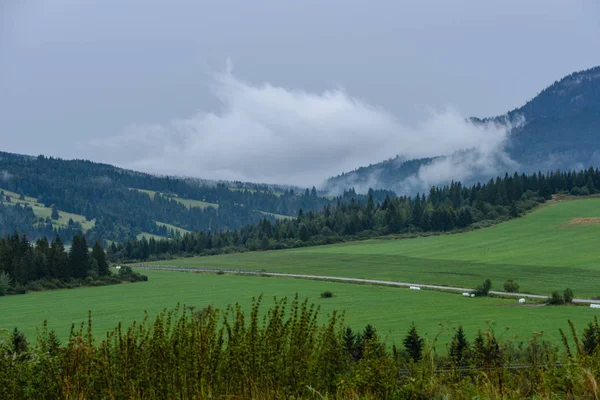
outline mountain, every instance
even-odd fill
[[[528,173],[537,171],[566,170],[577,169],[600,164],[600,66],[571,74],[555,82],[521,107],[499,116],[487,118],[469,118],[470,122],[477,125],[492,124],[513,125],[502,153],[479,154],[471,149],[465,149],[458,153],[423,159],[409,160],[398,157],[329,178],[324,188],[334,193],[354,186],[361,193],[368,187],[391,189],[403,194],[428,189],[428,184],[433,181],[422,177],[438,174],[434,184],[449,183],[450,179],[461,180],[466,184],[487,179],[497,175],[516,171]],[[469,169],[468,177],[458,175],[461,168]]]

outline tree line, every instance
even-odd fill
[[[338,199],[335,204],[328,204],[320,212],[300,210],[297,217],[292,219],[272,221],[265,218],[256,224],[245,226],[238,230],[215,232],[195,232],[167,240],[145,239],[110,245],[106,252],[111,261],[149,260],[184,255],[202,255],[254,250],[266,250],[334,243],[339,241],[393,234],[426,234],[430,232],[445,232],[483,227],[496,222],[514,218],[552,198],[552,194],[565,193],[576,195],[594,194],[600,185],[600,174],[598,169],[589,168],[581,171],[505,175],[481,184],[465,186],[458,182],[438,187],[432,187],[428,194],[419,194],[415,197],[386,195],[382,202],[375,200],[374,192],[370,191],[365,202],[358,201],[351,196],[348,200]]]
[[[94,278],[104,277],[110,275],[109,267],[104,250],[99,242],[95,243],[90,254],[87,242],[84,236],[75,235],[68,251],[58,235],[50,242],[44,237],[39,238],[33,244],[29,242],[26,235],[15,234],[5,238],[0,238],[0,296],[9,293],[21,293],[27,290],[28,284],[36,283],[29,288],[34,288],[47,282],[52,283],[52,281],[67,282],[73,280],[82,280],[89,277]]]

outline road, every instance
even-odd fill
[[[178,267],[166,267],[137,265],[131,267],[136,269],[159,270],[175,271],[196,272],[216,273],[220,271],[230,274],[281,277],[302,279],[334,281],[361,284],[368,284],[405,287],[413,286],[428,289],[459,292],[463,293],[472,291],[472,288],[465,288],[446,286],[428,284],[381,280],[343,277],[297,274],[248,270],[234,270],[220,269],[200,268]],[[490,291],[490,294],[509,297],[540,299],[547,299],[549,296],[521,293],[514,293],[498,291]],[[592,304],[590,303],[600,304],[600,300],[583,299],[575,298],[572,303]]]

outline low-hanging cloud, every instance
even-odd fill
[[[9,181],[11,178],[12,180],[12,174],[5,170],[1,170],[3,171],[0,171],[0,181]]]
[[[458,179],[474,167],[494,168],[494,159],[506,159],[504,148],[508,132],[507,126],[495,124],[472,124],[452,108],[439,112],[431,112],[429,118],[415,127],[409,127],[389,112],[350,95],[342,89],[329,90],[319,93],[287,89],[266,83],[255,85],[239,80],[228,70],[224,73],[215,75],[212,89],[221,106],[218,112],[200,111],[189,117],[158,124],[136,123],[126,128],[121,135],[94,141],[90,144],[105,160],[129,168],[155,173],[181,175],[217,179],[236,180],[297,185],[306,187],[319,184],[331,176],[398,155],[408,159],[452,154],[465,149],[475,149],[466,164],[447,158],[446,164],[425,169],[415,178],[425,182],[436,182],[438,177]]]

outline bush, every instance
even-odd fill
[[[573,291],[569,288],[567,288],[563,293],[564,302],[567,303],[572,303],[574,296]]]
[[[323,298],[331,298],[333,297],[333,293],[330,291],[326,291],[322,293],[321,293],[320,297]]]
[[[215,273],[218,275],[223,275],[226,273],[222,270],[219,270]]]
[[[575,186],[570,190],[571,195],[577,196],[582,195],[582,191],[580,187],[576,186]]]
[[[15,294],[25,294],[27,293],[27,289],[23,286],[20,284],[16,284],[12,291]]]
[[[48,290],[52,290],[60,288],[55,284],[54,279],[52,280],[48,279],[44,279],[40,281],[40,283],[43,289]]]
[[[132,270],[132,268],[128,266],[122,266],[119,270],[118,277],[120,280],[127,281],[131,281],[135,282],[140,281],[147,281],[148,277],[144,275],[138,273]]]
[[[39,281],[33,281],[28,283],[27,282],[26,289],[28,291],[42,291],[43,289]]]
[[[546,304],[553,305],[561,305],[565,303],[564,298],[564,297],[560,292],[556,291],[554,291],[548,299]]]
[[[486,279],[483,283],[482,285],[477,286],[473,292],[477,297],[484,296],[488,296],[490,290],[492,286],[492,283],[490,279]]]
[[[518,291],[520,286],[519,285],[516,281],[515,283],[511,278],[504,283],[504,289],[505,291],[510,293],[514,293]]]

